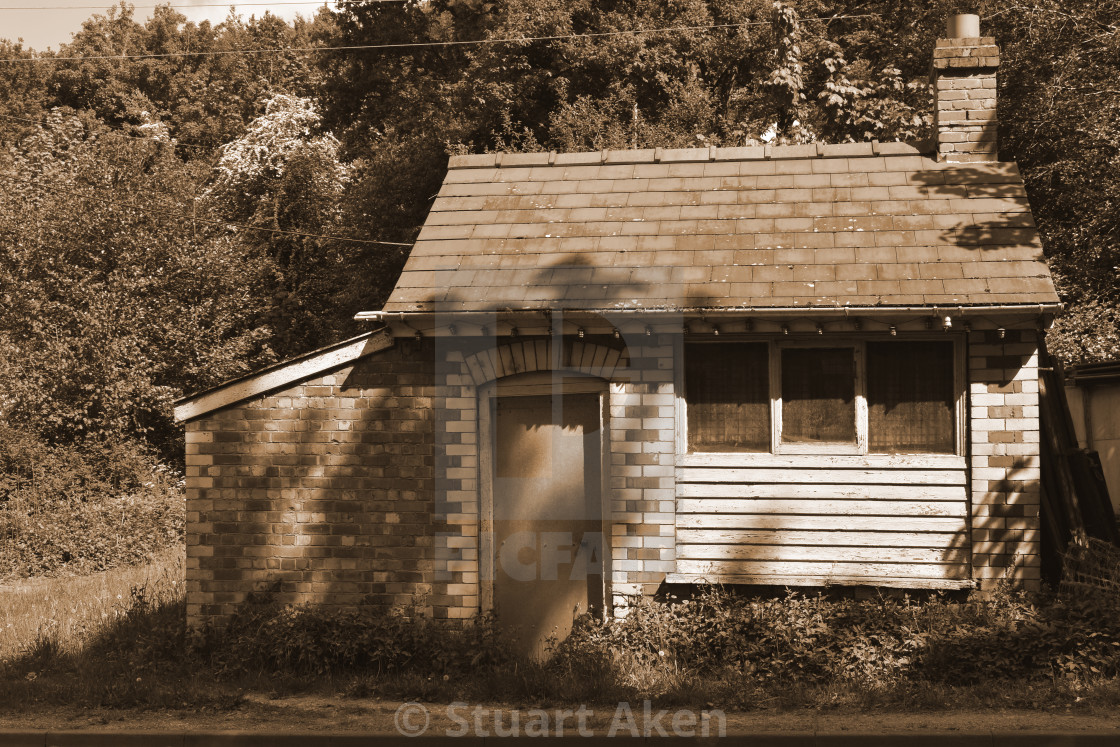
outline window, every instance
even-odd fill
[[[957,391],[954,341],[926,340],[857,341],[826,344],[816,341],[736,342],[688,342],[684,348],[684,364],[687,444],[688,452],[829,453],[955,453],[957,442]]]
[[[688,447],[690,451],[763,452],[770,449],[770,406],[768,360],[768,345],[764,343],[732,343],[719,345],[700,344],[688,345],[685,360],[686,396],[689,408]]]
[[[856,442],[855,377],[854,352],[853,348],[786,348],[781,350],[782,443],[812,443],[845,442],[852,443]]]
[[[955,404],[952,362],[954,345],[950,342],[901,342],[866,343],[869,450],[873,452],[900,453],[953,453],[955,449],[954,414]]]

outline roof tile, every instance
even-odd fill
[[[942,164],[921,155],[913,146],[891,143],[456,156],[386,309],[425,310],[437,303],[463,309],[534,308],[566,305],[580,308],[739,307],[792,306],[808,308],[841,306],[1021,303],[1053,303],[1056,299],[1017,168],[1012,163]]]
[[[808,175],[813,173],[812,161],[807,159],[801,159],[797,160],[778,160],[773,162],[774,166],[774,173],[780,175]]]

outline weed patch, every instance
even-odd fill
[[[121,580],[100,592],[111,600],[108,615],[87,624],[48,625],[26,630],[19,644],[0,651],[0,701],[15,707],[38,701],[115,708],[234,708],[247,691],[279,696],[310,692],[402,700],[568,704],[651,700],[660,707],[714,707],[743,710],[941,710],[957,708],[1113,709],[1120,704],[1120,605],[1106,599],[1028,596],[1008,590],[990,597],[956,601],[935,595],[920,599],[898,597],[858,600],[794,594],[772,598],[739,596],[718,588],[705,590],[688,599],[636,600],[625,618],[604,621],[582,616],[569,637],[553,644],[546,661],[517,660],[495,620],[486,616],[455,629],[406,609],[391,614],[378,609],[280,605],[261,598],[244,606],[225,628],[192,640],[185,629],[182,585],[171,572]]]
[[[161,551],[182,541],[185,517],[180,477],[154,462],[138,444],[91,441],[78,446],[49,445],[30,432],[0,422],[0,580],[60,574],[86,574],[118,566],[148,562]]]
[[[450,675],[511,666],[513,659],[501,642],[494,621],[486,616],[453,630],[430,619],[407,611],[388,613],[360,607],[339,609],[309,605],[285,606],[262,600],[244,605],[222,631],[205,634],[200,650],[206,652],[215,671],[226,674],[273,672],[322,676],[355,671],[382,673],[406,671],[424,675]]]

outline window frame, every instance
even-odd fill
[[[967,414],[965,385],[967,360],[964,335],[957,333],[932,332],[928,333],[901,333],[891,337],[876,335],[802,335],[776,338],[771,335],[723,335],[706,339],[695,336],[680,339],[676,352],[681,365],[676,366],[675,387],[677,391],[677,454],[683,458],[701,457],[707,463],[723,461],[733,464],[760,458],[793,455],[873,456],[906,459],[925,456],[961,456],[965,454],[965,435],[967,427]],[[952,453],[934,452],[891,453],[869,451],[866,342],[913,341],[945,342],[948,335],[953,345],[954,449]],[[689,451],[687,412],[688,406],[684,377],[683,356],[687,354],[686,345],[752,343],[767,342],[771,423],[770,448],[761,452]],[[854,388],[856,442],[782,443],[781,350],[792,348],[849,348],[853,349],[855,377]]]
[[[769,347],[771,394],[771,422],[772,426],[770,454],[867,454],[867,425],[866,379],[864,368],[865,349],[862,341],[824,339],[819,336],[815,339],[771,341]],[[783,428],[782,355],[783,351],[789,349],[852,349],[854,379],[853,398],[855,442],[782,443]]]

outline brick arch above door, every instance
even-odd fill
[[[594,342],[579,340],[565,340],[557,352],[553,339],[537,338],[512,341],[465,356],[464,364],[476,386],[512,375],[553,370],[565,370],[602,378],[609,381],[613,379],[616,371],[629,367],[629,357],[626,350]]]

